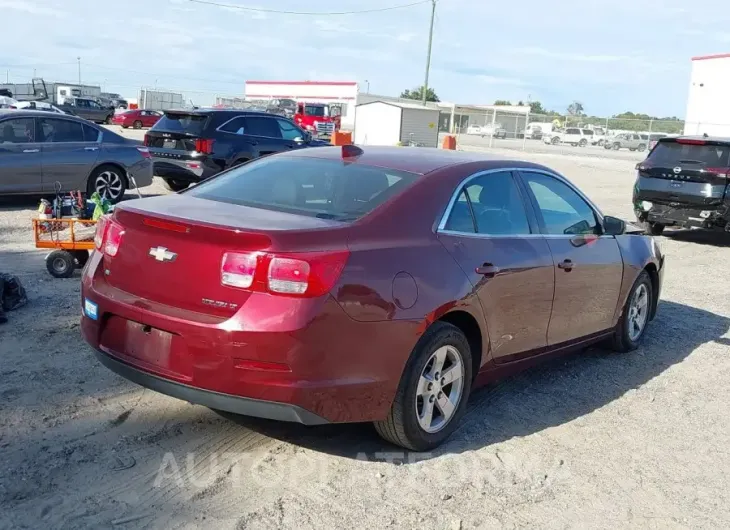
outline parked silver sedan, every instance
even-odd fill
[[[56,181],[64,191],[80,190],[89,194],[98,192],[112,202],[119,201],[131,184],[130,174],[141,188],[152,183],[153,164],[148,150],[141,142],[123,137],[75,116],[63,115],[41,111],[9,110],[2,109],[0,113],[0,195],[17,195],[21,194],[40,195],[54,193]]]

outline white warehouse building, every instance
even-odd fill
[[[724,54],[692,57],[692,68],[685,122],[684,135],[700,135],[704,134],[730,137],[730,97],[728,97],[728,88],[730,84],[730,53]]]
[[[355,118],[355,106],[358,94],[358,82],[346,81],[318,82],[312,81],[246,81],[245,83],[244,93],[247,100],[291,99],[297,101],[316,103],[336,104],[341,107],[341,120],[342,128],[346,130],[353,130]]]

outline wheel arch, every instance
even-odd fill
[[[449,312],[443,315],[435,321],[448,323],[458,328],[466,337],[470,347],[472,360],[472,379],[476,378],[477,374],[480,370],[481,366],[484,340],[481,328],[476,317],[469,312],[462,309],[459,309]]]
[[[659,299],[660,281],[659,276],[658,269],[655,263],[650,262],[642,269],[647,272],[650,278],[652,286],[652,306],[650,315],[650,319],[654,319],[657,309]]]

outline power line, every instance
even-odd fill
[[[433,0],[420,0],[415,2],[387,7],[366,9],[362,10],[332,12],[317,12],[297,11],[279,10],[263,8],[257,8],[253,7],[222,3],[206,0],[188,0],[189,2],[200,4],[252,12],[275,14],[318,16],[347,15],[356,14],[363,14],[389,11],[407,8],[429,3]]]

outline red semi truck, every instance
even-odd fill
[[[341,125],[341,105],[331,104],[331,105],[320,103],[298,102],[296,107],[296,111],[293,117],[295,123],[315,136],[322,137],[330,137],[334,132],[339,130]]]

